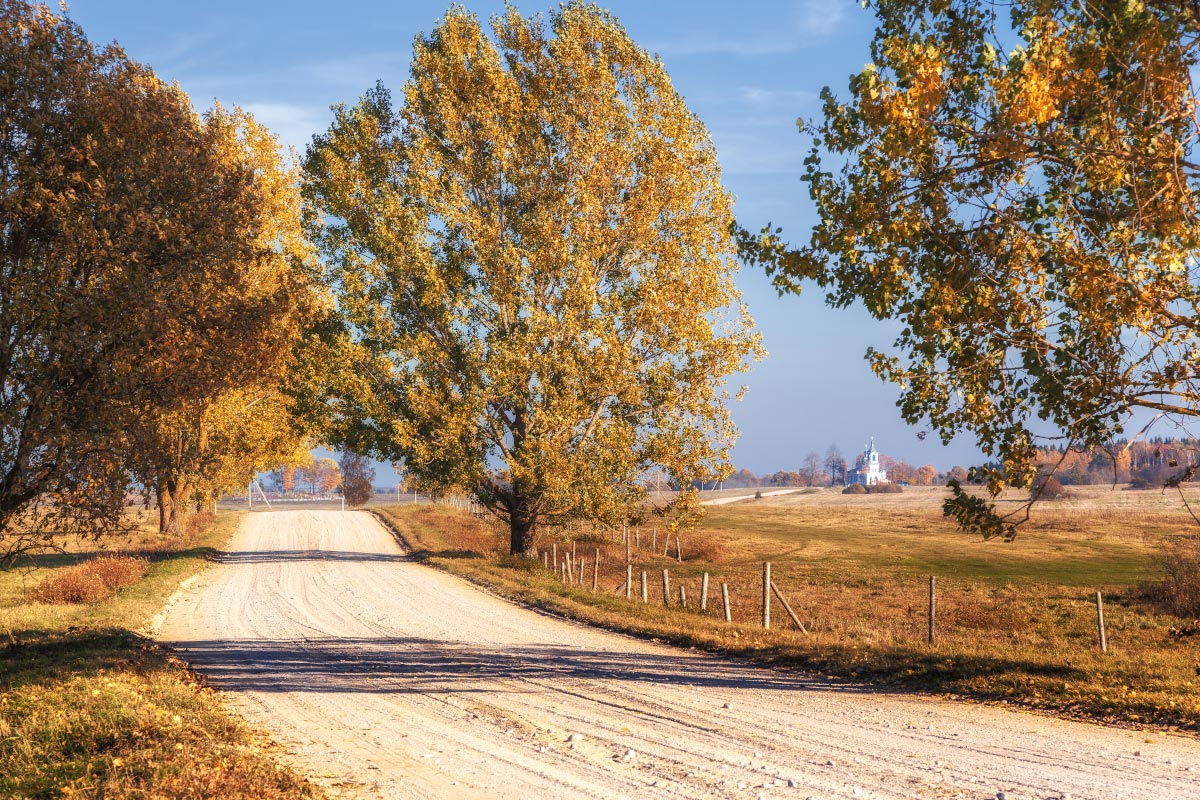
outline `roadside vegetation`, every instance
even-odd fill
[[[938,511],[945,489],[911,489],[903,495],[844,496],[835,490],[711,508],[699,530],[683,536],[683,562],[663,555],[663,532],[657,531],[658,553],[649,552],[649,528],[639,530],[642,547],[634,550],[634,599],[624,598],[625,548],[604,533],[580,532],[575,543],[577,557],[587,558],[584,586],[566,584],[536,560],[506,557],[503,531],[487,522],[443,507],[396,506],[378,512],[424,561],[487,586],[515,600],[610,629],[876,684],[1000,702],[1121,724],[1193,729],[1200,727],[1200,701],[1196,696],[1200,624],[1166,612],[1154,595],[1163,588],[1157,558],[1163,541],[1187,532],[1187,511],[1164,496],[1086,488],[1084,499],[1037,509],[1019,543],[971,541]],[[772,631],[761,629],[761,573],[763,560],[772,561],[773,578],[809,632],[801,634],[774,600]],[[928,575],[938,578],[937,644],[927,644]],[[1104,594],[1109,653],[1098,650],[1094,599],[1097,589]],[[733,622],[722,621],[720,583],[731,586]],[[569,553],[571,541],[542,535],[537,547]],[[697,611],[702,573],[710,572],[709,611]],[[591,592],[592,564],[597,547],[601,554],[600,592]],[[662,569],[670,569],[671,607],[662,606]],[[640,571],[649,575],[649,605],[641,602]],[[679,608],[678,585],[685,585],[690,609]]]
[[[124,541],[125,554],[94,554],[94,542],[74,539],[57,541],[67,552],[22,559],[0,578],[0,796],[39,798],[80,796],[114,798],[153,797],[291,798],[324,796],[321,791],[276,761],[269,743],[236,721],[183,662],[135,632],[159,611],[181,580],[197,572],[230,534],[242,515],[224,512],[208,525],[193,524],[191,537],[162,536],[147,525]],[[94,582],[128,571],[131,561],[145,569],[145,576],[81,603],[62,603],[75,583],[94,589]]]

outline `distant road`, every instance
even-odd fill
[[[203,672],[253,724],[269,731],[310,775],[353,796],[399,798],[896,798],[1021,798],[1198,798],[1200,789],[1200,741],[1183,736],[1129,731],[828,682],[632,639],[519,608],[447,574],[408,561],[375,519],[362,512],[282,511],[247,517],[228,554],[185,592],[168,614],[160,636]]]
[[[796,488],[765,491],[760,491],[755,493],[724,497],[708,500],[701,501],[701,506],[714,506],[728,504],[744,500],[753,499],[760,497],[764,498],[797,493],[803,491],[803,489]]]

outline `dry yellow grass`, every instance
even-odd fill
[[[642,530],[643,549],[635,551],[634,601],[614,592],[625,576],[625,547],[584,531],[576,533],[576,555],[589,561],[585,585],[567,585],[539,564],[504,557],[504,532],[465,516],[437,508],[394,508],[383,513],[428,560],[526,602],[606,627],[892,685],[925,689],[1128,723],[1196,728],[1200,720],[1195,684],[1200,666],[1200,632],[1192,622],[1168,615],[1148,600],[1142,587],[1157,576],[1154,558],[1163,541],[1195,527],[1185,509],[1161,495],[1089,487],[1075,500],[1042,507],[1016,542],[977,541],[961,533],[939,515],[940,489],[910,490],[902,495],[845,496],[832,491],[712,507],[701,529],[683,537],[683,564],[662,556],[662,532],[657,553],[649,553],[647,529]],[[774,578],[811,634],[800,634],[775,603],[771,632],[760,629],[762,561],[772,561]],[[928,575],[936,575],[939,584],[938,643],[926,644]],[[1104,592],[1110,653],[1098,652],[1094,599],[1096,590]],[[719,611],[719,586],[723,581],[732,587],[734,624],[724,624]],[[710,573],[709,612],[702,614],[695,608],[703,572]],[[591,592],[591,565],[598,547],[601,554],[600,592]],[[670,569],[672,605],[662,605],[661,573]],[[650,604],[640,603],[640,573],[647,571]],[[679,609],[677,587],[684,584],[692,607]],[[565,537],[557,541],[559,554],[572,547]],[[555,541],[546,536],[539,546],[548,549]]]

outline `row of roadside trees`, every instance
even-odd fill
[[[252,474],[302,453],[303,434],[287,401],[302,333],[329,303],[317,283],[311,247],[301,237],[298,173],[282,156],[275,137],[243,110],[220,107],[198,115],[182,90],[158,79],[150,69],[129,59],[118,46],[95,47],[72,21],[39,5],[0,3],[0,371],[0,564],[60,532],[86,533],[121,529],[129,524],[125,501],[132,488],[141,487],[158,500],[162,530],[180,530],[187,511],[213,502],[224,489],[245,485]]]
[[[0,562],[63,533],[98,533],[127,527],[126,499],[139,487],[157,500],[162,530],[179,531],[186,514],[269,469],[304,468],[309,443],[322,441],[347,452],[341,472],[370,476],[366,455],[399,464],[429,493],[468,491],[510,526],[512,552],[532,553],[535,528],[585,517],[617,522],[645,497],[648,474],[683,485],[724,476],[734,436],[725,381],[763,353],[736,287],[731,205],[708,134],[675,91],[660,61],[633,43],[613,18],[594,6],[572,1],[542,20],[505,10],[487,31],[475,16],[456,6],[417,46],[399,108],[382,84],[351,107],[336,107],[330,131],[314,140],[301,165],[284,157],[275,138],[244,111],[220,107],[198,115],[183,92],[113,46],[95,47],[65,14],[20,0],[0,4]],[[694,492],[683,492],[658,510],[683,525],[699,514]]]

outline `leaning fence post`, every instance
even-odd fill
[[[677,562],[682,563],[681,542],[679,533],[677,531],[676,536],[676,552]]]
[[[724,618],[727,623],[732,622],[731,607],[727,583],[722,582],[721,585],[724,613]]]
[[[662,574],[662,585],[664,606],[670,606],[669,580],[669,572],[667,569],[663,569]]]
[[[762,609],[762,626],[765,630],[770,628],[770,597],[771,569],[770,562],[763,562]]]
[[[782,605],[787,613],[799,630],[807,636],[809,633],[776,584],[772,580],[771,588],[775,595]]]
[[[928,644],[933,645],[936,643],[935,629],[936,605],[936,581],[935,576],[930,575],[929,580],[928,622]]]
[[[709,574],[705,571],[702,576],[700,602],[700,609],[702,612],[707,610],[707,598],[709,586]]]
[[[1102,595],[1100,591],[1096,591],[1097,622],[1099,641],[1102,652],[1107,653],[1107,646],[1103,608]]]

